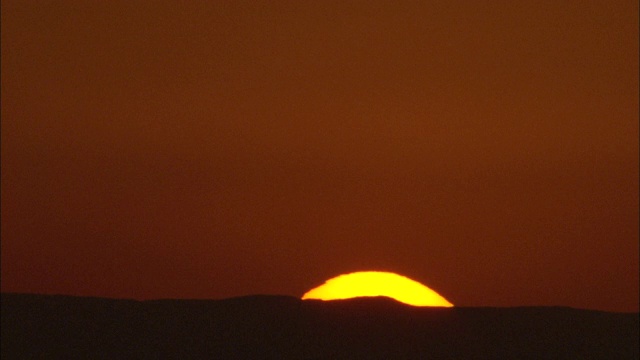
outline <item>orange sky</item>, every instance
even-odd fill
[[[1,38],[2,200],[2,291],[69,294],[133,298],[219,298],[257,293],[298,295],[343,272],[373,269],[397,272],[428,285],[458,306],[558,305],[617,311],[639,311],[638,1],[288,1],[129,2],[2,0]]]

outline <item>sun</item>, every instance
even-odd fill
[[[302,296],[302,299],[309,299],[332,300],[360,297],[386,296],[403,303],[415,306],[453,307],[453,304],[437,293],[426,286],[418,282],[397,274],[389,272],[369,271],[362,271],[337,276],[328,280],[322,285],[309,291]]]

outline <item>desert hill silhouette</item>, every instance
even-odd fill
[[[1,313],[1,354],[3,359],[45,358],[50,359],[231,359],[235,358],[264,359],[545,359],[639,359],[639,313],[616,313],[560,307],[524,307],[502,308],[478,307],[430,308],[411,307],[387,298],[360,298],[327,302],[284,296],[257,295],[219,300],[160,300],[142,301],[70,296],[3,293]]]

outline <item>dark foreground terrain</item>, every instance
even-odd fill
[[[60,296],[46,296],[19,294],[1,294],[1,354],[3,359],[156,359],[162,358],[187,359],[270,358],[277,359],[405,358],[424,359],[639,359],[639,313],[625,314],[556,307],[485,308],[418,308],[407,306],[386,298],[356,299],[330,302],[306,301],[284,296],[256,296],[217,300],[174,300],[140,301]]]

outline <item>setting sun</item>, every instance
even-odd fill
[[[309,291],[302,296],[302,299],[311,299],[330,300],[345,299],[357,297],[365,297],[384,296],[392,298],[400,302],[415,306],[428,306],[451,307],[454,305],[434,291],[420,283],[403,276],[394,273],[371,271],[364,271],[341,275],[327,280],[324,284]]]

